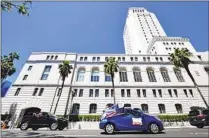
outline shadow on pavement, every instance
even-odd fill
[[[132,131],[126,132],[128,131],[124,132],[125,131],[121,132],[116,132],[112,135],[117,134],[151,134],[153,133],[145,132],[140,132]],[[157,134],[154,135],[165,134],[167,133],[164,132],[160,132]],[[104,133],[106,132],[102,132],[99,134],[107,135],[109,134]]]

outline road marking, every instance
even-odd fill
[[[204,135],[208,135],[209,133],[191,133],[189,134],[196,135],[203,134]]]

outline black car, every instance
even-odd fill
[[[57,129],[62,130],[69,125],[67,119],[62,118],[58,118],[54,115],[50,113],[46,112],[41,112],[41,109],[36,107],[31,107],[29,108],[22,109],[22,110],[18,119],[17,128],[20,128],[22,130],[27,130],[28,128],[32,128],[33,130],[37,130],[39,128],[48,127],[52,130],[56,130]]]
[[[191,112],[190,110],[188,117],[189,115],[189,121],[192,126],[196,126],[198,128],[203,128],[205,126],[209,126],[209,109],[207,109],[200,107],[191,107]]]

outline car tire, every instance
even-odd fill
[[[63,128],[65,127],[61,127],[57,129],[62,130],[65,129]]]
[[[106,124],[104,129],[106,134],[114,134],[115,130],[115,128],[113,124],[111,123],[107,123],[109,124]]]
[[[29,125],[28,121],[21,123],[20,128],[22,130],[27,130],[29,126]]]
[[[149,126],[149,132],[153,134],[156,134],[160,132],[160,130],[159,126],[155,123],[151,123]]]
[[[58,126],[58,123],[52,123],[50,126],[50,130],[57,130]]]
[[[203,124],[199,124],[198,123],[197,128],[203,128],[205,126]]]
[[[40,128],[32,128],[32,130],[38,130]]]

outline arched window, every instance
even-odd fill
[[[169,74],[168,76],[168,72],[166,68],[160,68],[160,71],[163,78],[164,82],[171,82],[170,79]]]
[[[142,82],[142,80],[141,73],[139,68],[133,68],[133,73],[135,82]]]
[[[84,81],[85,73],[85,69],[79,69],[77,75],[77,81],[82,82]]]
[[[124,104],[124,107],[131,107],[131,104]]]
[[[90,104],[89,114],[90,113],[91,114],[92,113],[96,113],[97,111],[97,105],[95,104]]]
[[[73,104],[73,105],[71,114],[75,114],[75,115],[79,114],[80,104],[76,103]]]
[[[107,74],[106,72],[105,75],[105,81],[107,82],[111,81],[111,75]]]
[[[182,106],[181,104],[175,104],[176,109],[178,114],[179,114],[183,113]]]
[[[120,82],[128,82],[127,73],[126,69],[122,68],[122,70],[121,68],[119,74],[120,76]]]
[[[205,70],[208,75],[209,75],[209,67],[204,67]]]
[[[142,103],[141,108],[144,113],[148,113],[148,105],[147,104],[143,104]]]
[[[184,82],[184,78],[183,77],[180,69],[174,68],[174,72],[179,82]]]
[[[162,114],[166,113],[165,106],[164,104],[158,104],[160,114],[161,113]]]
[[[147,68],[147,72],[148,76],[150,82],[157,82],[154,71],[152,68]]]
[[[92,82],[99,82],[99,70],[96,68],[92,70],[91,79]]]

